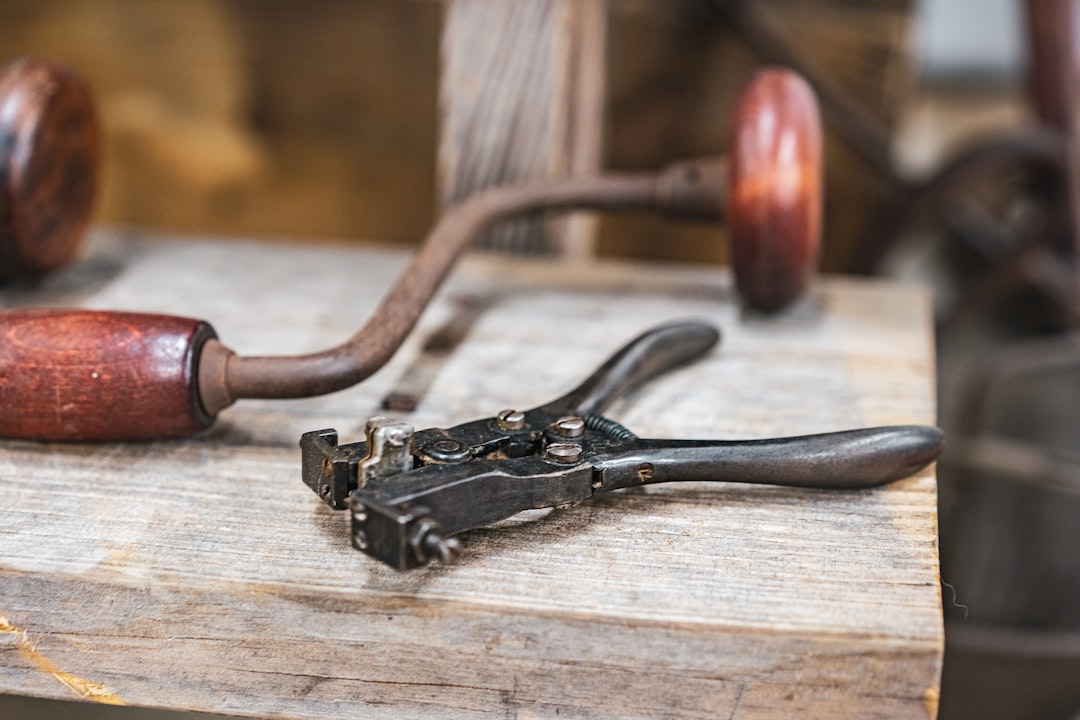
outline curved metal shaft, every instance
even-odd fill
[[[380,369],[398,349],[461,254],[479,232],[498,219],[518,213],[551,209],[650,209],[656,206],[660,186],[654,173],[537,182],[491,190],[474,196],[443,216],[364,327],[343,344],[321,352],[301,356],[269,357],[230,356],[225,363],[225,383],[228,399],[224,402],[203,396],[207,405],[223,407],[240,398],[295,398],[331,393],[354,385]]]

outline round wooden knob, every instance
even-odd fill
[[[99,127],[90,92],[84,80],[73,69],[54,61],[39,59],[20,59],[7,66],[0,76],[0,193],[0,281],[16,278],[35,278],[63,264],[72,257],[89,221],[96,192],[99,151]]]
[[[788,70],[768,69],[758,72],[742,90],[735,105],[730,157],[727,210],[736,286],[747,305],[766,311],[778,311],[804,292],[813,275],[819,254],[822,217],[822,134],[818,106],[812,90],[802,77]]]

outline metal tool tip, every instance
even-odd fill
[[[429,557],[437,558],[442,564],[447,565],[454,564],[461,554],[463,548],[459,540],[453,537],[446,538],[437,532],[432,531],[427,533],[423,541],[424,550],[428,553]]]

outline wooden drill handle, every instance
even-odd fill
[[[21,59],[7,66],[0,74],[0,190],[0,282],[16,278],[35,278],[69,261],[88,225],[96,193],[99,149],[99,127],[89,88],[80,76],[66,65],[42,59]]]
[[[198,320],[160,315],[78,310],[19,310],[0,313],[0,437],[57,440],[123,440],[176,437],[190,434],[208,426],[214,418],[203,411],[197,391],[197,366],[204,343],[216,335],[210,325]]]
[[[806,290],[818,262],[822,217],[822,134],[818,106],[812,90],[802,77],[788,70],[768,69],[758,72],[740,93],[734,110],[729,173],[727,213],[732,246],[732,257],[737,289],[748,305],[767,312],[781,309]]]

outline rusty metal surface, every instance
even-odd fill
[[[322,352],[300,356],[278,357],[233,357],[228,361],[225,377],[228,398],[291,398],[325,394],[356,384],[384,365],[403,342],[426,306],[458,259],[478,232],[500,218],[513,214],[556,208],[590,208],[594,209],[653,208],[656,200],[656,175],[643,174],[557,181],[537,181],[515,186],[490,190],[473,197],[443,216],[397,281],[362,329],[341,345]]]
[[[199,373],[200,393],[208,412],[215,413],[241,398],[292,398],[326,394],[355,385],[383,366],[400,346],[452,268],[480,231],[502,218],[524,213],[558,209],[654,210],[676,217],[717,220],[723,217],[727,179],[723,158],[709,158],[676,164],[656,174],[616,174],[560,180],[541,180],[489,190],[474,196],[443,216],[362,329],[344,343],[322,352],[299,356],[251,357],[234,355],[224,347],[211,346]]]

